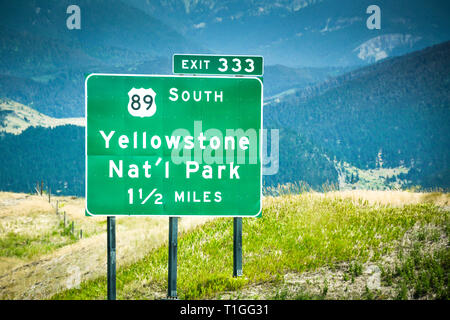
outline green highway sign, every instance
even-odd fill
[[[176,74],[222,75],[233,75],[256,76],[262,76],[264,71],[263,57],[261,56],[220,55],[180,54],[173,54],[173,73]]]
[[[259,215],[261,208],[262,162],[262,106],[263,94],[262,83],[258,78],[244,77],[206,77],[139,75],[91,74],[86,78],[85,89],[87,123],[86,128],[86,214],[95,216],[144,215],[182,216],[195,215],[246,217]]]

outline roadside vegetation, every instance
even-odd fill
[[[265,197],[262,218],[243,218],[243,257],[244,277],[232,278],[232,218],[217,218],[194,230],[179,234],[178,255],[178,294],[180,299],[256,299],[260,298],[271,299],[449,299],[448,283],[449,263],[448,242],[450,226],[449,222],[448,195],[436,193],[430,197],[444,201],[438,206],[430,200],[396,206],[381,202],[341,197],[337,193],[323,194],[306,193],[298,195],[289,194],[276,197]],[[118,269],[117,276],[117,294],[119,299],[160,299],[166,296],[168,251],[166,243],[147,254],[143,259]],[[99,278],[82,282],[80,287],[60,292],[53,299],[106,299],[106,276]]]
[[[76,242],[76,237],[70,233],[70,227],[66,227],[60,226],[60,228],[55,228],[50,232],[39,236],[23,235],[12,232],[7,233],[6,235],[0,238],[0,256],[3,257],[32,258],[38,255],[46,254],[56,249],[70,244]]]
[[[84,233],[83,237],[87,238],[102,231],[101,224],[99,221],[88,221],[86,217],[80,216],[81,210],[77,210],[79,206],[83,204],[82,199],[69,197],[57,197],[58,201],[58,214],[56,214],[56,200],[49,203],[45,192],[43,196],[15,193],[0,193],[0,258],[16,258],[22,261],[28,261],[33,258],[50,253],[59,248],[75,243],[79,238],[79,234],[80,228],[84,228]],[[71,225],[72,220],[74,223],[74,235]],[[3,271],[0,267],[0,272]]]
[[[0,192],[0,299],[48,299],[56,293],[76,286],[80,277],[83,281],[97,278],[104,274],[106,263],[106,217],[85,217],[84,212],[84,198],[52,196],[50,204],[46,193],[41,196],[22,193]],[[167,239],[167,220],[163,217],[119,217],[116,222],[117,242],[117,267],[120,268],[140,260],[152,250],[161,246]],[[179,228],[180,232],[186,232],[207,221],[207,218],[196,217],[180,221]],[[56,213],[56,206],[60,209]]]

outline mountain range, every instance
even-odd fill
[[[175,30],[158,19],[128,5],[124,1],[114,0],[79,0],[76,4],[80,7],[81,29],[69,30],[66,25],[66,20],[69,16],[66,11],[72,1],[42,0],[18,0],[9,2],[2,1],[0,5],[1,50],[2,64],[0,68],[0,73],[22,77],[27,76],[33,76],[58,72],[67,68],[75,68],[96,66],[107,67],[127,64],[138,61],[150,60],[155,57],[168,57],[175,51],[200,51],[202,47],[193,44]]]
[[[54,117],[78,117],[84,115],[83,88],[85,75],[93,72],[114,73],[141,73],[166,74],[171,72],[171,54],[176,53],[218,53],[259,54],[264,56],[266,68],[267,97],[295,87],[305,86],[339,74],[392,56],[405,54],[431,45],[450,40],[450,22],[447,18],[450,3],[434,0],[428,1],[426,5],[417,0],[377,1],[381,11],[381,30],[369,30],[366,26],[367,8],[373,2],[364,0],[277,0],[273,1],[235,0],[224,1],[206,0],[113,0],[77,0],[81,18],[81,30],[70,30],[66,27],[67,7],[73,3],[67,0],[17,0],[0,2],[0,96],[33,107],[38,111]]]
[[[390,168],[401,167],[409,168],[409,172],[405,177],[411,185],[417,184],[427,188],[437,187],[450,188],[450,182],[450,139],[450,41],[404,56],[390,59],[340,76],[314,87],[298,90],[266,103],[264,107],[264,127],[279,127],[294,131],[326,154],[326,158],[344,162],[365,170],[386,167]]]
[[[42,179],[61,193],[82,195],[84,191],[84,127],[79,117],[84,117],[84,79],[91,72],[114,73],[171,74],[172,53],[197,53],[256,54],[264,56],[264,127],[280,130],[280,147],[279,174],[264,177],[266,186],[302,181],[316,189],[331,184],[344,188],[363,187],[398,188],[421,186],[427,188],[449,188],[449,78],[450,2],[431,0],[426,2],[415,0],[379,0],[376,4],[381,8],[381,30],[368,30],[366,8],[374,2],[363,0],[230,0],[226,1],[206,0],[80,0],[76,2],[81,11],[81,30],[70,30],[66,27],[67,7],[74,3],[64,0],[18,0],[0,2],[0,174],[0,190],[30,191],[36,180]]]
[[[281,64],[289,66],[318,67],[361,65],[372,63],[380,59],[418,50],[431,45],[450,40],[450,22],[448,18],[450,7],[449,1],[431,0],[426,2],[419,0],[380,0],[375,2],[370,0],[233,0],[226,1],[208,0],[187,0],[179,1],[156,0],[152,1],[128,0],[129,3],[150,15],[156,16],[177,30],[188,39],[200,43],[214,53],[238,53],[259,54],[264,56],[266,65]],[[381,30],[369,30],[365,24],[370,15],[366,13],[368,7],[375,4],[381,9]]]
[[[290,90],[266,102],[264,106],[264,128],[280,130],[279,159],[279,172],[275,175],[264,177],[264,184],[268,186],[299,181],[320,190],[325,185],[341,186],[343,181],[354,185],[369,172],[381,176],[381,186],[439,188],[448,189],[450,178],[449,161],[450,109],[450,41],[404,56],[388,59],[370,66],[348,72],[322,82]],[[0,153],[4,155],[1,174],[2,188],[12,188],[19,191],[29,191],[31,181],[43,179],[63,193],[83,193],[84,159],[84,128],[66,125],[54,128],[30,127],[19,135],[4,132],[0,139]],[[60,163],[60,154],[64,154],[63,160],[73,165],[67,166]],[[28,169],[30,156],[34,170]],[[60,141],[67,138],[70,146]],[[11,164],[10,158],[18,159]]]

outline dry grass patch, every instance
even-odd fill
[[[0,192],[0,218],[7,216],[27,216],[31,214],[36,213],[44,212],[52,210],[52,207],[48,201],[48,200],[41,196],[36,195],[32,195],[20,193]]]
[[[106,273],[106,217],[85,217],[84,212],[84,199],[73,197],[58,197],[52,196],[50,205],[47,198],[41,196],[1,192],[0,197],[0,228],[0,299],[45,299],[59,291],[75,287],[77,283],[101,276]],[[167,242],[168,219],[164,217],[117,217],[117,266],[124,267],[141,259],[145,254]],[[62,234],[63,211],[69,223],[75,221],[75,232],[83,228],[83,239],[80,240],[69,234]],[[186,232],[209,219],[203,218],[193,218],[191,219],[181,219],[179,226],[180,232]],[[56,215],[56,203],[58,199],[60,216]]]
[[[361,203],[361,201],[366,201],[370,205],[394,206],[398,207],[406,205],[411,205],[423,203],[428,203],[448,209],[450,202],[450,194],[448,193],[435,192],[429,193],[425,193],[402,191],[387,191],[365,190],[351,190],[347,191],[335,191],[324,193],[313,193],[320,197],[348,199],[352,200],[353,203]]]

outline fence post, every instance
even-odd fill
[[[66,228],[66,213],[64,210],[64,228]]]
[[[59,200],[57,200],[56,203],[56,215],[59,215],[58,209],[59,205]]]

